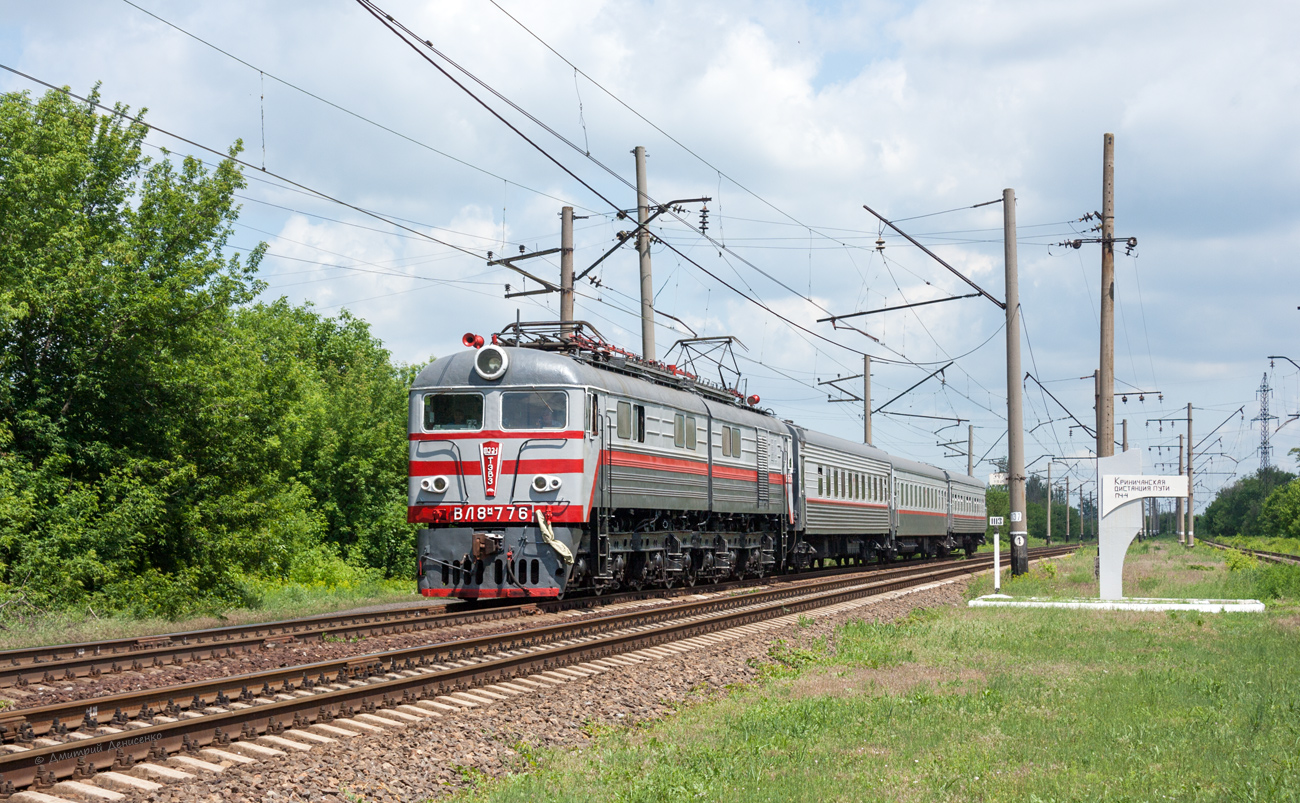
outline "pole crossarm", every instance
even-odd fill
[[[1294,366],[1300,369],[1300,364],[1297,364],[1295,361],[1288,357],[1279,355],[1271,355],[1267,358],[1271,360],[1281,359],[1285,360],[1290,363]]]
[[[969,419],[945,416],[918,414],[903,413],[887,411],[883,414],[895,416],[939,420],[953,421],[959,424],[962,422],[969,421]],[[953,443],[965,443],[965,441],[961,441]]]
[[[863,208],[906,239],[967,284],[1002,309],[1006,310],[1006,304],[993,296],[941,258],[925,246],[900,229],[896,225],[873,210],[864,203]]]
[[[1067,415],[1071,419],[1081,428],[1087,433],[1095,437],[1095,429],[1091,428],[1084,424],[1058,399],[1035,377],[1029,372],[1025,373],[1026,378],[1033,380],[1052,400],[1056,402]]]
[[[928,375],[919,381],[891,399],[873,410],[873,414],[884,410],[884,408],[901,398],[905,395],[931,378],[943,372],[946,368],[951,366],[956,361],[951,361]]]
[[[963,295],[901,305],[886,307],[841,315],[835,315],[824,318],[817,319],[817,322],[837,321],[845,319],[890,311],[900,310],[957,300],[979,297],[980,293],[971,293]]]
[[[550,249],[493,260],[489,258],[488,266],[504,266],[524,276],[537,282],[545,287],[547,292],[557,292],[561,289],[558,285],[534,275],[512,264],[517,261],[554,254],[562,252],[560,247]]]
[[[707,203],[713,199],[705,197],[703,198],[681,199],[670,201],[657,207],[644,223],[637,223],[636,227],[629,231],[619,232],[617,236],[618,242],[593,263],[576,276],[574,280],[576,282],[584,278],[601,263],[629,241],[633,239],[644,229],[659,216],[668,211],[671,207],[686,203],[702,202]],[[620,209],[620,215],[626,218],[631,214],[627,211]]]

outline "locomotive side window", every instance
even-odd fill
[[[501,402],[502,428],[508,430],[561,430],[567,426],[567,394],[563,391],[519,391],[503,393]]]
[[[675,415],[674,424],[674,446],[684,449],[686,436],[685,432],[686,428],[686,420],[684,414],[679,413]]]
[[[635,425],[635,439],[639,442],[645,443],[646,437],[646,414],[644,405],[634,405],[634,409],[635,417],[634,421]]]
[[[686,447],[688,450],[695,451],[697,447],[697,438],[698,434],[696,417],[692,416],[686,416]]]
[[[484,400],[482,394],[470,393],[430,394],[424,397],[424,429],[430,431],[477,430],[482,428]]]
[[[590,433],[594,436],[599,434],[600,418],[600,413],[598,397],[594,393],[590,395],[590,405],[587,413],[588,417],[588,428]]]
[[[629,439],[632,437],[631,424],[631,406],[629,402],[623,401],[617,402],[617,436],[622,439]]]
[[[730,457],[740,457],[739,449],[733,449],[733,444],[739,440],[738,435],[738,430],[728,426],[721,426],[721,446],[723,456]]]
[[[733,428],[731,431],[731,438],[732,456],[737,457],[742,457],[742,449],[741,432],[739,428]]]

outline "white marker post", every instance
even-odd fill
[[[994,553],[993,551],[995,593],[1000,593],[1000,536],[999,529],[1004,523],[1004,517],[991,516],[988,523],[995,529],[994,538]]]

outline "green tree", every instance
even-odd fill
[[[1259,519],[1266,499],[1278,488],[1283,486],[1295,479],[1295,475],[1275,467],[1264,468],[1221,489],[1202,515],[1198,516],[1197,528],[1213,536],[1261,535]]]
[[[407,367],[395,365],[365,324],[345,313],[332,320],[286,302],[252,303],[262,286],[255,276],[265,245],[245,256],[224,256],[244,179],[231,159],[208,171],[196,159],[149,161],[140,150],[147,129],[120,107],[111,115],[52,91],[36,101],[24,94],[0,95],[0,514],[0,581],[52,604],[92,603],[174,616],[198,608],[247,602],[246,576],[312,576],[311,561],[348,561],[394,575],[410,567],[413,528],[404,523]]]
[[[1273,537],[1300,538],[1300,478],[1274,489],[1263,503],[1259,518],[1260,534]]]

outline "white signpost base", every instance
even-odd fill
[[[1123,598],[1122,579],[1124,561],[1128,547],[1142,526],[1140,506],[1130,502],[1111,506],[1102,510],[1099,534],[1099,576],[1100,598],[1104,600],[1117,600]],[[1106,508],[1105,479],[1108,475],[1139,475],[1141,471],[1141,452],[1136,449],[1097,459],[1098,493],[1099,502]]]

